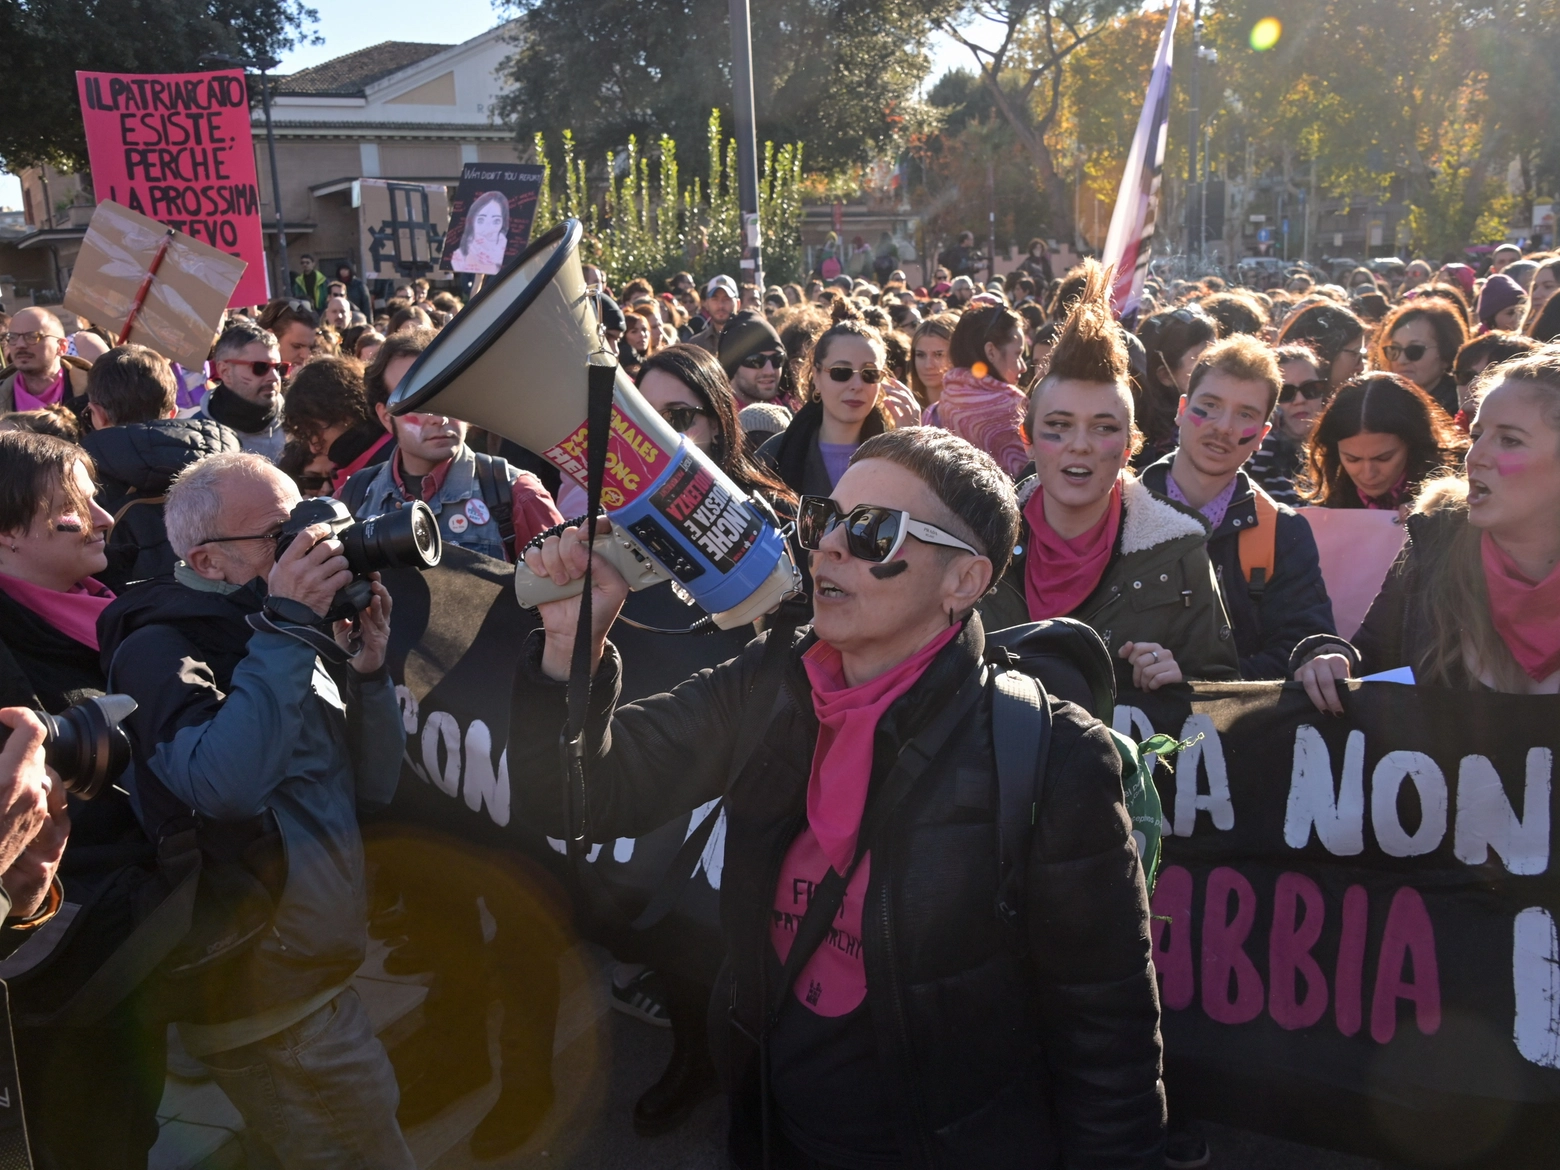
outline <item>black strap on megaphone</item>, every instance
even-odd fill
[[[581,858],[589,827],[586,820],[585,742],[592,678],[591,650],[592,638],[592,561],[587,559],[567,691],[567,715],[561,742],[565,775],[568,830],[566,845],[571,860]],[[588,365],[587,460],[587,510],[585,528],[587,550],[593,545],[600,507],[617,368],[616,364]]]

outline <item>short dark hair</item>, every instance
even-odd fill
[[[318,317],[314,309],[307,301],[297,298],[278,298],[267,303],[257,320],[259,325],[279,335],[294,323],[301,323],[312,329],[318,327]]]
[[[328,428],[336,426],[352,427],[374,418],[365,393],[363,367],[354,357],[326,356],[309,361],[293,378],[286,393],[282,421],[288,438],[309,441]]]
[[[1333,362],[1344,349],[1365,335],[1365,326],[1351,310],[1336,303],[1312,303],[1286,319],[1277,339],[1279,345],[1305,344],[1316,353],[1322,375],[1327,376]]]
[[[1202,309],[1215,321],[1220,339],[1239,334],[1260,335],[1267,324],[1267,314],[1263,307],[1252,295],[1242,292],[1221,292],[1206,297],[1200,302]]]
[[[102,410],[112,425],[152,422],[167,417],[177,406],[177,385],[169,361],[159,353],[138,344],[127,344],[111,348],[94,362],[86,380],[88,401]]]
[[[68,500],[75,505],[84,521],[88,519],[91,497],[81,492],[73,474],[74,465],[80,460],[95,477],[94,461],[81,447],[55,436],[28,431],[0,431],[0,533],[28,531],[56,488],[62,488]]]
[[[1019,510],[1013,482],[991,456],[965,440],[941,428],[921,426],[888,431],[866,440],[852,455],[851,464],[878,457],[906,468],[924,482],[962,528],[954,534],[969,540],[992,562],[994,587],[1008,567],[1019,530]]]
[[[1481,363],[1486,368],[1514,358],[1524,356],[1539,348],[1539,343],[1532,338],[1515,332],[1491,330],[1466,342],[1458,351],[1453,366],[1454,376],[1460,385],[1468,384],[1476,376],[1470,367]]]
[[[434,341],[436,334],[431,328],[421,326],[392,334],[384,339],[373,360],[364,372],[364,383],[368,408],[371,412],[379,404],[388,402],[391,392],[384,382],[385,371],[389,363],[399,357],[420,355]]]
[[[253,344],[260,343],[270,348],[276,348],[279,344],[276,334],[246,318],[234,318],[222,331],[212,349],[210,360],[216,362],[230,359]]]
[[[970,369],[979,364],[986,364],[985,343],[990,342],[1000,347],[1009,343],[1022,330],[1022,319],[1005,305],[984,305],[963,314],[950,339],[948,357],[952,367]]]

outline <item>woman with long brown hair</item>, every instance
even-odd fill
[[[1309,502],[1325,507],[1395,509],[1412,500],[1428,475],[1446,466],[1467,442],[1459,435],[1450,417],[1418,386],[1397,374],[1377,373],[1355,378],[1336,393],[1316,422],[1311,438],[1301,493]]]
[[[959,319],[956,314],[944,313],[932,315],[919,323],[911,336],[911,360],[909,372],[909,385],[925,409],[922,422],[937,426],[935,407],[942,393],[943,379],[950,366],[949,345]]]
[[[1417,500],[1408,521],[1409,540],[1350,645],[1330,638],[1320,654],[1301,665],[1296,675],[1319,710],[1341,712],[1336,680],[1407,666],[1420,685],[1529,694],[1560,694],[1560,483],[1560,354],[1542,351],[1489,368],[1475,390],[1478,402],[1464,474],[1430,481]],[[1297,657],[1318,647],[1302,644]]]

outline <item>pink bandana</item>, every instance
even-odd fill
[[[63,592],[46,588],[6,574],[0,574],[0,590],[72,640],[94,649],[100,649],[97,631],[97,618],[114,599],[114,594],[92,577],[84,578],[70,589]]]
[[[1532,679],[1540,683],[1560,669],[1560,567],[1554,570],[1541,582],[1535,583],[1527,579],[1486,531],[1481,538],[1481,556],[1493,624],[1517,662]]]
[[[40,409],[59,403],[64,396],[66,373],[63,364],[56,379],[40,398],[27,391],[20,371],[15,376],[13,382],[13,394],[16,411],[26,411]]]

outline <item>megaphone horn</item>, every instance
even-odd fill
[[[595,297],[585,284],[578,249],[583,229],[570,219],[539,238],[485,286],[423,352],[401,380],[388,403],[391,413],[436,412],[494,431],[541,455],[578,483],[587,482],[589,368],[617,365],[616,356],[604,345]],[[734,628],[768,612],[799,587],[799,578],[785,541],[761,507],[685,436],[673,430],[617,367],[601,504],[614,525],[612,535],[597,538],[595,547],[622,570],[634,589],[668,577],[675,577],[721,628]],[[516,592],[523,605],[535,605],[579,591],[579,584],[560,589],[521,565],[516,566]]]

